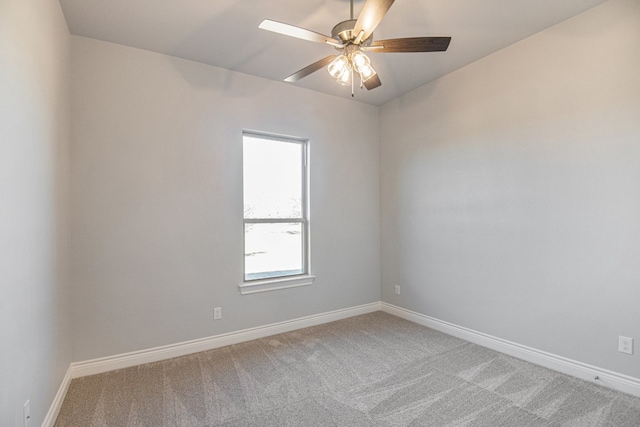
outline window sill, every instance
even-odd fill
[[[301,275],[303,276],[286,277],[258,280],[244,283],[239,285],[238,287],[242,295],[278,290],[311,285],[315,278],[315,276],[309,275]]]

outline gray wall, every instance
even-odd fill
[[[71,361],[68,329],[67,260],[67,198],[69,119],[68,77],[69,35],[58,1],[43,1],[4,0],[0,2],[0,426],[22,426],[22,406],[27,399],[31,402],[32,426],[41,425]]]
[[[71,244],[73,360],[79,361],[219,334],[372,302],[380,301],[379,260],[379,153],[378,108],[218,68],[145,51],[79,37],[72,37],[72,240]],[[312,273],[318,277],[312,286],[241,296],[237,287],[242,281],[242,129],[250,129],[310,138]],[[223,307],[223,320],[212,321],[213,306]]]
[[[640,368],[638,347],[634,356],[617,353],[618,334],[640,339],[640,59],[640,2],[632,0],[613,0],[479,61],[381,107],[381,160],[382,300],[439,319],[528,346],[639,378]],[[401,284],[401,297],[393,294],[393,284]]]

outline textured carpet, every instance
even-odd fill
[[[381,312],[377,312],[340,321],[169,360],[72,380],[55,426],[292,426],[518,426],[640,426],[640,399],[551,371]]]

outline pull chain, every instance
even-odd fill
[[[352,99],[354,96],[354,85],[355,77],[354,79],[354,74],[352,71],[351,76],[351,93]]]

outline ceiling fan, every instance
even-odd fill
[[[352,95],[356,74],[360,79],[360,86],[371,90],[381,85],[381,81],[372,65],[370,60],[364,52],[368,51],[381,53],[396,52],[427,52],[446,51],[452,37],[417,37],[392,39],[373,41],[373,32],[380,23],[395,0],[366,0],[357,19],[353,17],[353,0],[350,0],[350,19],[339,23],[332,28],[331,37],[313,31],[287,24],[267,19],[262,21],[258,28],[313,42],[322,43],[333,47],[342,52],[338,55],[330,55],[294,73],[284,80],[288,82],[295,82],[313,73],[326,66],[330,74],[339,84],[352,86]]]

